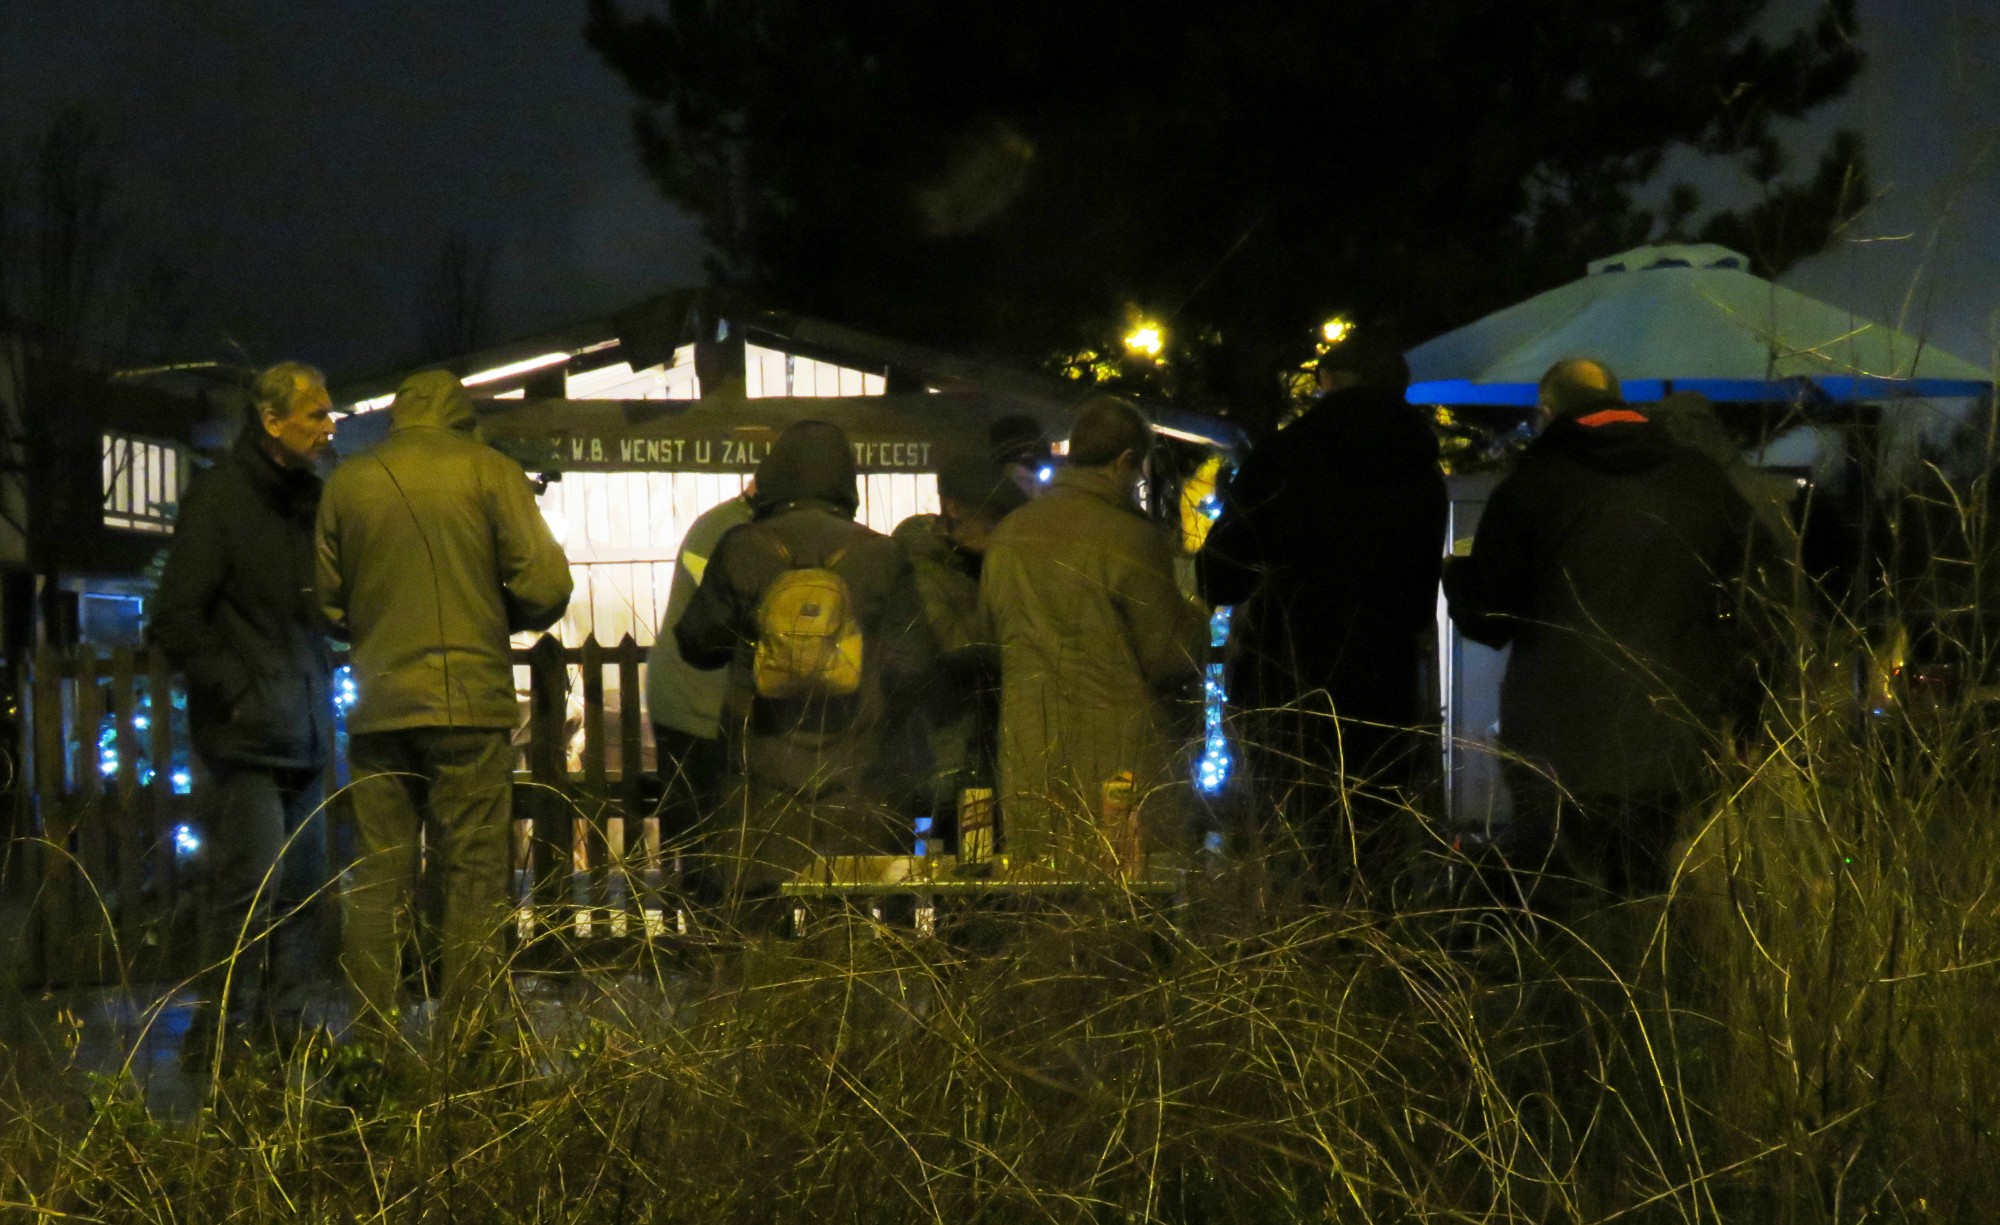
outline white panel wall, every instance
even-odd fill
[[[775,397],[830,397],[883,395],[887,389],[884,376],[750,344],[745,344],[746,396],[750,398]]]
[[[741,493],[747,478],[744,474],[699,472],[571,472],[540,495],[540,508],[563,540],[577,586],[571,609],[557,630],[566,645],[576,645],[593,632],[608,646],[628,632],[640,643],[651,643],[664,610],[676,553],[689,524],[708,509]],[[859,521],[886,535],[910,515],[938,511],[937,476],[929,473],[877,473],[858,476]]]
[[[566,376],[565,397],[571,399],[661,400],[694,400],[700,397],[700,384],[694,368],[694,347],[688,345],[677,348],[672,365],[657,365],[635,372],[628,363],[621,362]]]

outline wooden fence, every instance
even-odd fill
[[[84,647],[72,653],[40,652],[24,679],[21,785],[33,808],[32,837],[11,852],[24,854],[33,896],[25,978],[47,984],[179,977],[193,970],[202,864],[199,771],[188,743],[183,685],[160,654]],[[649,922],[638,880],[657,874],[657,844],[627,818],[643,812],[641,674],[646,651],[629,636],[608,648],[591,639],[573,649],[546,635],[513,657],[529,674],[525,744],[515,780],[517,931],[526,938],[559,927],[584,935],[621,935]],[[351,846],[346,822],[344,736],[331,729],[326,782],[334,853]],[[615,670],[620,698],[615,726],[607,715],[606,670]],[[581,692],[581,754],[573,753],[572,693]]]

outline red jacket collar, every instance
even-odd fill
[[[1606,408],[1574,419],[1578,425],[1591,428],[1616,423],[1644,423],[1649,420],[1646,416],[1628,408]]]

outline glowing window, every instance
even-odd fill
[[[173,516],[190,473],[184,449],[177,444],[108,432],[101,435],[101,485],[103,522],[107,527],[165,535],[172,531]]]

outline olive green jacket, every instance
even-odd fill
[[[979,606],[979,558],[958,548],[944,532],[938,515],[913,515],[899,523],[891,536],[909,565],[914,589],[935,653],[903,714],[896,750],[905,756],[904,774],[922,780],[926,791],[975,784],[964,773],[978,774],[977,785],[990,787],[997,716],[998,656]]]
[[[565,556],[540,513],[521,466],[472,437],[472,403],[457,378],[444,371],[426,371],[406,379],[391,407],[391,435],[380,444],[341,463],[326,484],[317,522],[317,591],[321,610],[334,636],[350,641],[358,699],[349,717],[349,731],[360,733],[419,727],[513,728],[518,719],[509,637],[514,632],[546,629],[560,619],[571,598],[572,580]]]
[[[1086,846],[1095,846],[1104,784],[1124,770],[1132,773],[1151,850],[1179,849],[1187,837],[1185,748],[1191,741],[1191,720],[1182,719],[1182,697],[1199,677],[1206,641],[1206,614],[1175,582],[1172,545],[1164,531],[1144,517],[1104,470],[1065,469],[1048,492],[1004,519],[985,553],[980,600],[1001,650],[1002,697],[999,795],[1005,843],[1010,855],[1067,870]]]

